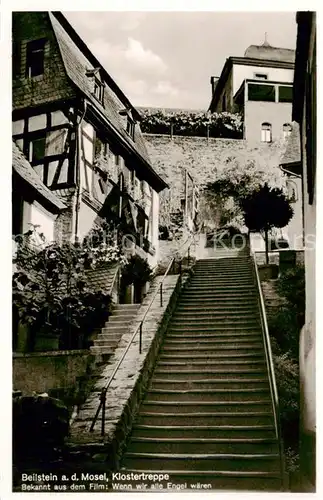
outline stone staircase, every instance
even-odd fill
[[[118,304],[113,307],[112,313],[105,325],[99,332],[91,347],[90,347],[92,354],[101,355],[113,354],[123,334],[127,331],[138,311],[141,304]]]
[[[245,255],[238,257],[199,260],[196,264],[191,282],[183,292],[164,339],[146,396],[140,407],[121,465],[122,471],[158,471],[169,474],[171,482],[185,485],[189,489],[199,481],[215,489],[280,491],[282,483],[279,446],[275,431],[274,416],[259,313],[257,291],[254,279],[251,259]]]

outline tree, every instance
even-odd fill
[[[279,228],[285,227],[289,222],[293,215],[293,210],[291,207],[282,190],[278,188],[271,189],[266,183],[264,186],[245,197],[240,200],[240,205],[243,211],[245,224],[249,230],[264,231],[265,235],[266,253],[266,263],[268,264],[269,260],[268,251],[268,233],[270,229],[274,227]]]
[[[217,168],[214,181],[206,183],[204,193],[205,201],[219,224],[224,215],[228,219],[225,223],[230,223],[235,218],[239,218],[241,211],[241,201],[253,193],[266,184],[271,188],[279,188],[283,190],[286,188],[286,180],[282,171],[277,167],[281,153],[281,146],[278,142],[274,148],[261,149],[257,148],[247,148],[230,155],[224,153],[221,159],[221,168]]]

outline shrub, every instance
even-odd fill
[[[15,463],[28,458],[39,458],[45,462],[54,458],[63,445],[69,429],[69,414],[68,410],[60,400],[49,397],[46,393],[42,395],[14,397],[13,404],[13,458]]]
[[[93,246],[88,246],[88,241],[83,244],[73,244],[65,242],[61,244],[55,242],[41,247],[36,250],[29,245],[35,238],[34,231],[29,231],[20,243],[14,261],[16,271],[13,276],[13,306],[21,322],[29,327],[29,350],[33,350],[37,334],[48,335],[57,335],[60,340],[60,347],[66,349],[87,347],[87,335],[106,320],[111,302],[111,296],[105,291],[95,291],[87,285],[86,269],[94,269],[103,263],[116,262],[120,257],[120,252],[114,245],[110,245],[99,242]]]
[[[284,441],[285,447],[298,448],[299,430],[299,371],[298,364],[293,361],[289,356],[288,353],[274,355],[275,373],[276,375],[277,387],[279,395],[280,413],[282,433]]]
[[[149,265],[147,260],[144,259],[137,255],[132,255],[128,262],[124,267],[122,273],[122,280],[125,285],[137,284],[142,285],[151,280],[152,278],[152,271]]]

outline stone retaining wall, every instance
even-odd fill
[[[160,297],[158,293],[143,325],[143,332],[142,353],[139,355],[139,335],[137,335],[107,392],[106,406],[105,431],[104,439],[100,436],[101,424],[101,418],[98,419],[92,433],[89,432],[92,420],[98,407],[101,389],[106,385],[124,351],[145,313],[156,289],[160,283],[161,277],[157,277],[151,287],[145,299],[131,328],[123,336],[114,354],[102,371],[93,391],[83,406],[72,427],[70,441],[72,446],[80,451],[85,448],[88,456],[91,448],[95,454],[101,448],[105,466],[113,470],[118,469],[120,459],[133,423],[137,411],[142,400],[155,364],[157,354],[170,317],[176,305],[178,295],[179,275],[167,276],[163,284],[164,297],[162,308],[160,304]]]
[[[88,350],[69,350],[65,351],[54,351],[31,353],[13,353],[13,389],[21,391],[23,395],[29,395],[35,392],[39,393],[46,392],[50,392],[51,390],[75,388],[78,384],[78,379],[90,371],[94,365],[94,358]]]

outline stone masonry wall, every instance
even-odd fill
[[[164,295],[163,306],[160,306],[160,298],[158,293],[143,325],[143,334],[142,353],[139,355],[139,335],[137,335],[116,375],[108,390],[105,423],[105,438],[100,437],[101,419],[97,420],[93,434],[88,431],[98,406],[101,389],[106,385],[124,351],[145,313],[156,289],[160,283],[161,277],[157,277],[151,287],[142,305],[134,322],[128,332],[124,334],[114,354],[102,371],[101,375],[93,390],[73,424],[71,431],[71,446],[81,450],[83,446],[95,450],[100,446],[104,455],[105,467],[118,468],[119,459],[125,445],[126,439],[131,430],[133,421],[146,389],[153,369],[158,351],[171,314],[176,304],[177,296],[176,286],[179,278],[177,274],[166,277],[163,285]]]
[[[163,224],[170,210],[174,211],[180,208],[180,201],[184,196],[184,174],[185,168],[193,178],[197,186],[201,187],[216,178],[216,173],[225,168],[225,163],[228,158],[241,154],[243,160],[251,145],[246,140],[214,138],[174,136],[151,134],[144,134],[147,148],[154,167],[169,185],[171,189],[166,189],[160,193],[160,224]],[[280,158],[285,146],[280,142],[269,144],[260,143],[252,145],[252,151],[258,155],[263,160],[276,164],[278,169]]]
[[[51,391],[53,389],[68,389],[76,386],[78,379],[86,374],[92,365],[93,357],[88,350],[75,350],[71,351],[57,351],[33,353],[13,353],[13,389],[22,391],[23,395],[31,395],[34,391],[38,393]]]

